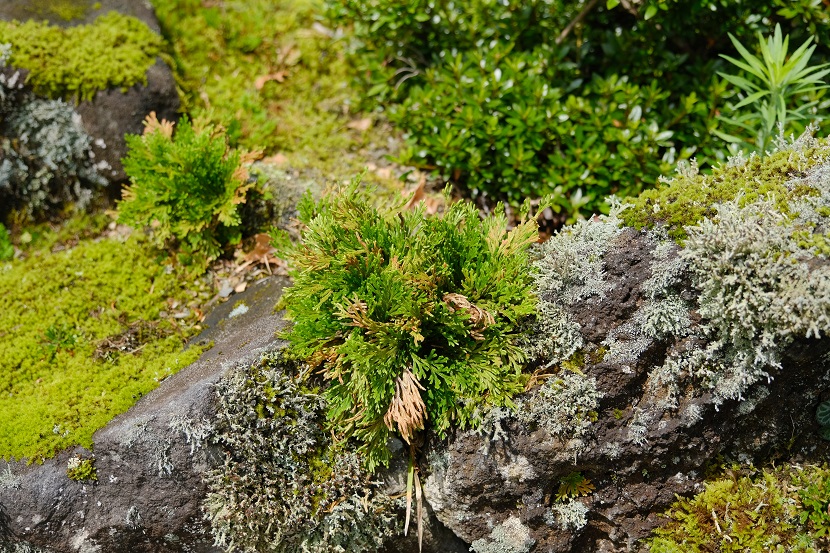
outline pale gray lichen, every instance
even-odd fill
[[[13,71],[6,66],[10,50],[7,44],[0,48],[0,198],[1,210],[18,209],[29,215],[37,215],[71,201],[80,209],[90,202],[94,191],[107,183],[100,173],[106,164],[96,163],[92,148],[93,140],[84,130],[80,116],[71,106],[62,100],[50,100],[40,98],[22,90],[23,79],[17,71]]]
[[[471,544],[471,553],[527,553],[535,544],[535,539],[531,536],[529,528],[523,524],[520,519],[512,515],[508,519],[493,528],[489,537],[476,540]]]
[[[377,550],[396,529],[391,500],[379,491],[380,483],[371,481],[358,455],[334,444],[323,430],[326,405],[321,395],[304,387],[304,375],[278,354],[268,354],[252,366],[235,368],[217,384],[218,411],[213,440],[225,453],[223,464],[206,475],[209,490],[204,507],[217,545],[228,551],[244,550],[317,553]]]
[[[560,528],[567,531],[579,531],[587,525],[587,514],[589,510],[582,502],[575,499],[570,499],[566,501],[555,503],[552,508],[545,516],[545,522],[550,525]]]
[[[184,434],[186,443],[191,445],[190,454],[192,455],[204,446],[208,440],[214,433],[213,423],[204,418],[198,421],[192,419],[183,415],[175,415],[170,420],[168,425],[172,432]]]
[[[577,450],[584,446],[584,439],[589,435],[592,422],[596,417],[600,399],[604,396],[597,388],[595,378],[569,372],[558,376],[548,378],[538,391],[525,400],[521,401],[517,409],[517,417],[525,423],[537,426],[552,436],[566,442],[568,449]]]
[[[735,201],[719,205],[716,219],[705,218],[699,225],[690,228],[683,256],[688,262],[700,293],[698,311],[705,321],[701,328],[710,341],[704,352],[684,368],[702,380],[713,392],[716,405],[728,399],[742,399],[743,394],[753,383],[770,378],[769,370],[780,368],[780,352],[797,337],[817,337],[830,331],[830,267],[810,264],[814,255],[794,238],[794,223],[778,211],[770,201],[761,201],[742,207]]]
[[[20,477],[13,473],[11,468],[11,464],[7,463],[6,470],[4,471],[0,471],[0,489],[15,489],[19,488],[20,484]]]
[[[550,365],[569,358],[585,345],[578,323],[572,320],[567,311],[567,307],[592,296],[603,297],[611,285],[604,279],[603,258],[611,242],[621,231],[622,222],[618,215],[627,207],[612,198],[610,213],[577,223],[560,231],[536,249],[537,259],[534,263],[536,271],[534,291],[538,298],[537,320],[523,345],[531,359],[546,359]]]

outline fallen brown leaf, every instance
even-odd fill
[[[368,130],[372,126],[372,122],[371,118],[363,118],[350,121],[347,125],[348,128],[364,132]]]

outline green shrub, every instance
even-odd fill
[[[531,278],[526,249],[537,237],[535,220],[528,220],[506,233],[503,209],[483,221],[474,206],[467,203],[452,204],[441,216],[425,217],[423,206],[407,212],[399,207],[374,208],[356,180],[339,195],[327,195],[315,206],[308,195],[300,207],[300,219],[306,224],[301,243],[290,252],[293,286],[284,292],[284,304],[295,324],[287,336],[296,354],[319,366],[331,384],[325,392],[330,423],[341,434],[358,438],[370,470],[388,461],[387,440],[395,429],[407,441],[428,423],[441,434],[452,425],[474,425],[486,408],[511,404],[510,397],[522,389],[521,369],[525,356],[517,341],[526,318],[534,313],[535,299],[530,292]]]
[[[133,85],[146,82],[146,72],[154,63],[161,49],[162,39],[139,20],[113,11],[101,16],[92,24],[63,28],[32,20],[24,22],[0,22],[0,43],[12,43],[13,50],[10,62],[12,66],[30,71],[27,80],[36,93],[54,98],[73,98],[77,100],[91,100],[97,91],[115,87],[126,89]]]
[[[556,63],[557,50],[542,46],[530,52],[509,52],[497,49],[457,55],[428,70],[399,105],[390,110],[390,121],[406,129],[411,144],[401,157],[404,162],[422,166],[433,164],[444,174],[478,192],[484,192],[520,204],[524,197],[554,193],[559,207],[569,214],[581,208],[599,211],[607,194],[635,194],[672,166],[660,157],[673,133],[660,129],[652,109],[667,96],[655,86],[641,88],[613,74],[606,79],[596,75],[575,96],[552,84],[573,78]]]
[[[128,153],[123,162],[124,168],[132,183],[123,190],[123,199],[118,205],[119,221],[132,226],[151,226],[156,246],[179,250],[196,262],[209,261],[218,257],[224,245],[239,242],[241,218],[237,206],[244,202],[249,185],[246,171],[240,167],[240,153],[229,149],[224,135],[219,133],[213,126],[197,122],[193,125],[186,117],[182,119],[174,136],[172,124],[158,121],[152,113],[145,122],[145,132],[142,136],[132,135],[127,137]]]
[[[422,168],[431,168],[473,191],[513,201],[554,192],[558,206],[569,214],[604,211],[603,197],[612,192],[634,195],[653,185],[672,163],[695,156],[701,167],[726,160],[725,145],[717,136],[720,108],[735,94],[717,74],[727,63],[718,54],[732,54],[727,32],[744,42],[756,32],[768,32],[776,20],[790,24],[794,38],[806,39],[804,23],[811,22],[819,35],[816,57],[826,57],[829,34],[820,11],[810,0],[774,5],[716,0],[646,0],[613,7],[614,2],[589,3],[573,0],[514,2],[479,0],[464,2],[381,0],[330,2],[328,14],[334,25],[350,27],[357,78],[364,86],[367,107],[382,107],[407,134],[408,148],[402,160]]]

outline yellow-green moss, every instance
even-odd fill
[[[140,238],[132,237],[123,242],[115,239],[84,240],[70,250],[50,254],[44,250],[30,251],[26,259],[0,264],[0,457],[39,461],[74,443],[91,448],[93,432],[133,404],[136,400],[157,386],[159,382],[195,360],[202,351],[196,346],[183,351],[184,342],[194,331],[194,318],[173,319],[173,314],[195,307],[197,283],[158,262],[156,255]],[[107,338],[115,343],[140,320],[152,323],[158,332],[145,333],[145,343],[130,345],[130,351],[117,351],[115,355],[101,355],[101,348]]]
[[[830,143],[827,139],[821,139],[818,146],[799,152],[788,150],[777,152],[764,157],[752,156],[742,165],[717,167],[709,174],[695,174],[693,170],[678,175],[654,189],[646,191],[636,198],[627,198],[624,202],[633,204],[633,208],[626,210],[621,217],[625,224],[639,229],[645,227],[651,228],[657,224],[665,225],[671,237],[682,241],[686,236],[685,226],[695,224],[716,214],[715,205],[740,197],[740,205],[750,204],[762,198],[772,198],[782,213],[789,213],[788,207],[791,201],[815,192],[810,187],[802,187],[789,190],[785,183],[803,175],[804,171],[828,156],[827,147]]]
[[[830,469],[812,466],[787,466],[740,476],[733,472],[730,476],[707,483],[705,491],[690,499],[679,499],[666,515],[670,522],[656,530],[648,543],[652,553],[684,553],[765,551],[815,553],[829,550],[830,514],[827,510],[830,499]]]
[[[215,123],[226,126],[231,145],[283,154],[291,169],[313,169],[320,172],[324,180],[348,180],[368,163],[367,150],[389,148],[390,131],[382,125],[370,125],[368,129],[350,128],[348,124],[363,117],[349,112],[349,105],[357,105],[341,43],[314,29],[321,16],[321,3],[313,0],[230,0],[208,7],[190,0],[152,0],[164,32],[171,44],[175,73],[184,93],[185,108],[195,117],[206,117]],[[370,172],[364,182],[375,184],[387,184]]]
[[[38,94],[56,98],[73,98],[77,100],[91,100],[97,91],[115,87],[126,89],[133,85],[146,82],[146,72],[154,64],[163,40],[139,20],[113,11],[97,18],[94,24],[63,28],[36,21],[16,22],[0,22],[0,43],[10,43],[12,47],[11,65],[29,71],[27,81]]]

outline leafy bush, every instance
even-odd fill
[[[14,47],[10,62],[14,67],[29,70],[27,81],[37,94],[57,98],[91,100],[97,91],[115,87],[126,89],[135,84],[146,83],[146,72],[154,63],[161,49],[162,39],[138,19],[112,11],[96,19],[93,24],[63,28],[32,20],[24,22],[0,22],[0,43],[9,42]]]
[[[193,124],[184,116],[174,136],[172,123],[158,121],[153,113],[145,121],[145,131],[142,136],[134,135],[127,137],[128,153],[123,162],[124,168],[132,183],[123,190],[123,199],[118,205],[119,221],[134,226],[151,226],[156,246],[178,249],[195,261],[209,261],[219,256],[225,244],[239,242],[241,220],[237,206],[246,200],[246,192],[250,187],[246,170],[239,165],[243,157],[239,152],[229,149],[225,136],[212,126],[197,122]]]
[[[339,433],[359,439],[370,470],[388,461],[387,440],[395,429],[407,441],[428,422],[441,434],[453,425],[473,425],[487,407],[509,405],[511,396],[522,389],[521,368],[526,356],[517,343],[525,318],[534,313],[535,299],[530,293],[531,278],[526,249],[537,237],[535,220],[528,220],[506,233],[503,209],[483,221],[474,206],[464,202],[451,205],[442,216],[425,217],[423,206],[407,212],[400,207],[374,208],[356,180],[339,195],[328,195],[315,205],[308,195],[300,207],[300,218],[306,225],[301,242],[290,253],[294,286],[284,292],[284,303],[295,325],[287,336],[296,354],[320,366],[331,384],[326,391],[329,420]]]
[[[556,52],[545,46],[526,53],[491,50],[456,55],[441,65],[427,70],[400,104],[389,111],[391,122],[406,128],[412,145],[401,156],[404,162],[423,166],[432,164],[476,192],[484,192],[519,203],[526,197],[554,193],[560,207],[568,214],[584,206],[596,210],[606,196],[613,193],[632,194],[642,189],[646,181],[670,169],[671,164],[659,158],[663,149],[670,146],[671,131],[660,130],[652,109],[667,96],[655,86],[643,89],[613,74],[606,79],[596,75],[575,96],[549,84],[570,79],[554,61]]]
[[[621,3],[566,0],[536,0],[521,3],[478,0],[463,3],[451,2],[384,0],[359,1],[329,2],[329,16],[334,24],[352,27],[357,78],[365,88],[368,107],[382,106],[407,134],[409,147],[402,159],[423,168],[431,168],[474,191],[515,200],[555,192],[558,205],[568,214],[604,211],[603,197],[611,192],[636,195],[640,190],[653,186],[672,163],[695,156],[702,167],[725,159],[724,144],[715,134],[720,124],[719,110],[735,93],[717,76],[727,63],[717,55],[731,52],[727,32],[743,42],[778,20],[792,28],[793,37],[805,38],[806,22],[818,32],[816,58],[826,58],[830,31],[820,9],[811,0],[765,5],[740,1],[649,0]]]

